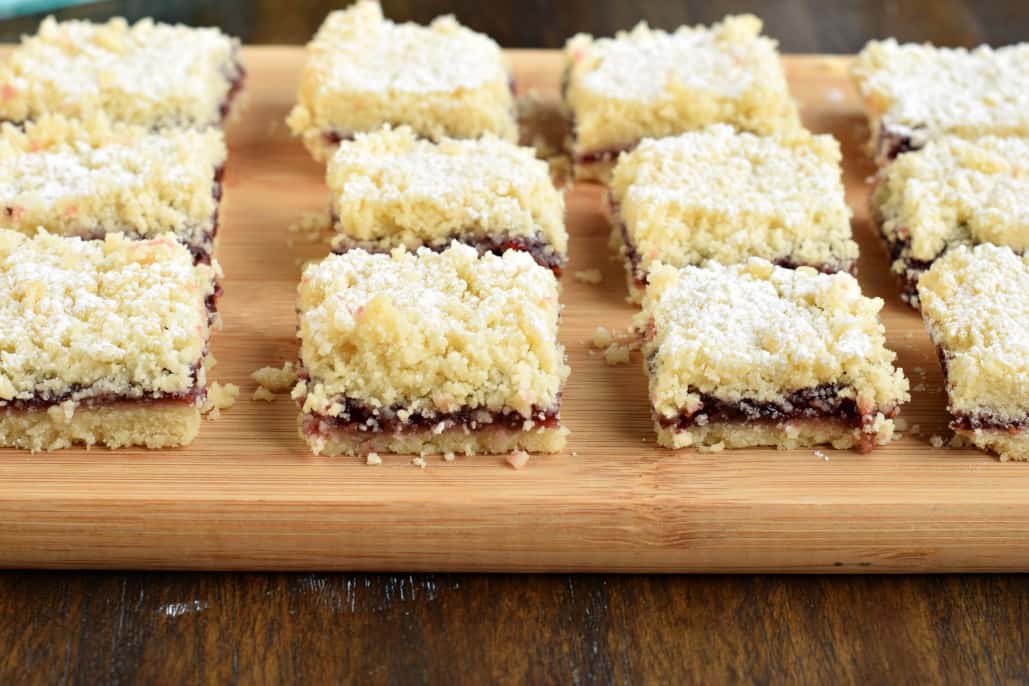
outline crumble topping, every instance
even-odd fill
[[[221,410],[228,409],[234,405],[240,392],[240,387],[232,383],[222,384],[216,381],[210,384],[207,390],[207,395],[202,410],[210,420],[217,419],[220,415]]]
[[[195,28],[157,23],[146,18],[130,26],[122,17],[100,24],[77,20],[60,22],[49,16],[40,25],[36,35],[24,37],[20,45],[0,67],[0,120],[23,121],[51,112],[79,118],[103,111],[113,119],[153,127],[216,125],[234,83],[243,77],[235,57],[240,43],[214,28]]]
[[[331,256],[305,270],[298,292],[302,364],[311,379],[294,390],[294,397],[303,397],[303,412],[339,417],[345,411],[340,396],[377,408],[402,407],[402,412],[429,415],[476,407],[496,411],[511,409],[528,418],[534,408],[556,407],[560,391],[569,371],[557,335],[559,309],[558,284],[552,273],[523,252],[509,251],[502,256],[488,254],[478,257],[474,248],[456,243],[440,254],[421,247],[415,254],[397,248],[390,254],[372,254],[358,250]]]
[[[491,38],[461,26],[451,15],[437,18],[428,27],[409,23],[397,24],[383,17],[379,3],[361,0],[347,9],[330,13],[309,45],[296,103],[286,122],[294,134],[304,136],[305,142],[318,159],[325,159],[334,145],[325,138],[328,133],[344,139],[357,132],[377,130],[384,124],[408,124],[418,135],[434,139],[445,137],[474,138],[489,132],[511,141],[517,138],[513,99],[500,48]]]
[[[845,201],[840,166],[840,147],[831,135],[812,135],[804,131],[760,137],[718,123],[703,130],[657,140],[645,140],[636,150],[621,157],[614,170],[610,187],[612,200],[638,259],[637,276],[642,278],[657,261],[677,266],[701,263],[708,258],[727,264],[744,261],[752,255],[796,265],[830,267],[832,271],[850,269],[858,254],[858,245],[851,239],[850,211]]]
[[[218,204],[214,189],[218,169],[225,164],[226,150],[223,134],[217,130],[168,130],[157,134],[141,127],[112,123],[102,114],[78,122],[59,115],[45,115],[21,128],[5,122],[0,130],[0,228],[14,229],[33,236],[40,225],[52,233],[93,238],[117,231],[148,238],[168,231],[188,245],[202,245],[209,241]]]
[[[628,32],[620,32],[613,38],[595,38],[581,33],[570,39],[565,46],[567,88],[565,93],[566,105],[575,119],[575,153],[622,148],[635,144],[640,138],[671,135],[721,121],[745,130],[764,134],[800,127],[796,106],[790,97],[774,40],[760,35],[762,21],[753,15],[729,16],[710,27],[681,27],[672,33],[651,29],[643,22]]]
[[[943,132],[974,138],[985,134],[1029,136],[1029,42],[995,49],[983,45],[970,51],[964,48],[943,48],[925,44],[900,44],[894,39],[869,42],[856,59],[852,73],[868,109],[872,125],[909,136],[916,148]]]
[[[745,263],[727,267],[711,262],[705,268],[658,266],[652,271],[641,314],[636,319],[637,329],[645,332],[643,351],[650,367],[650,398],[657,414],[674,418],[685,408],[698,407],[702,394],[730,403],[746,400],[762,402],[781,401],[793,391],[838,384],[837,397],[854,399],[858,406],[888,407],[908,400],[908,383],[901,370],[892,365],[896,355],[885,347],[884,328],[877,317],[883,300],[864,297],[856,280],[848,274],[822,275],[809,268],[783,269],[759,258],[752,258]]]
[[[385,250],[400,245],[410,249],[455,238],[464,241],[479,237],[500,236],[539,237],[562,254],[567,250],[563,196],[552,184],[546,162],[536,159],[531,148],[521,147],[490,135],[477,140],[445,139],[436,144],[418,138],[407,126],[358,135],[354,141],[342,143],[328,166],[327,177],[340,237],[350,241],[369,241]]]
[[[925,262],[932,261],[951,244],[987,242],[1010,247],[1021,253],[1029,249],[1029,139],[988,136],[971,141],[947,135],[926,145],[923,149],[900,156],[881,172],[881,178],[874,195],[874,202],[883,220],[882,230],[890,241],[904,241],[909,257]]]
[[[204,300],[214,292],[213,268],[207,265],[194,266],[192,256],[185,247],[165,237],[147,241],[132,241],[113,233],[101,240],[87,241],[41,233],[34,237],[0,229],[0,401],[29,400],[67,395],[73,401],[107,394],[136,399],[150,393],[180,394],[205,385],[203,360],[208,338],[208,313]]]
[[[935,344],[941,348],[945,359],[949,408],[952,413],[976,414],[985,412],[999,419],[1024,420],[1029,412],[1029,256],[1017,256],[1010,248],[981,243],[973,248],[959,246],[948,250],[920,280],[918,288],[927,328]]]

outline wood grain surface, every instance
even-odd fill
[[[33,572],[0,574],[0,681],[6,684],[258,684],[271,683],[324,684],[720,684],[1023,684],[1029,682],[1029,576],[800,576],[784,577],[399,574],[118,574]]]
[[[870,455],[842,452],[751,450],[711,455],[655,449],[640,364],[610,367],[590,352],[587,340],[597,325],[624,329],[634,309],[625,303],[621,265],[611,261],[598,187],[575,187],[568,194],[572,260],[564,280],[562,333],[572,368],[562,419],[574,431],[566,455],[533,458],[526,470],[514,472],[498,457],[477,457],[446,464],[434,457],[423,471],[402,456],[387,456],[382,467],[367,467],[359,460],[313,458],[295,434],[295,405],[285,396],[270,404],[250,400],[252,369],[295,357],[293,298],[300,262],[325,248],[299,242],[285,230],[304,211],[324,211],[326,200],[320,171],[281,122],[292,100],[302,53],[289,48],[247,48],[249,111],[232,131],[219,258],[225,267],[224,330],[215,337],[216,379],[243,385],[241,402],[206,425],[193,447],[174,451],[67,451],[39,456],[10,450],[0,453],[0,561],[4,566],[234,569],[743,571],[818,571],[993,570],[1029,568],[1028,512],[1029,465],[1004,464],[975,451],[934,450],[929,436],[943,433],[946,420],[939,369],[917,314],[901,304],[864,210],[869,167],[859,148],[866,134],[841,58],[786,58],[793,93],[802,101],[807,125],[839,136],[847,158],[846,180],[862,254],[860,279],[867,293],[885,298],[888,335],[916,390],[903,415],[921,431]],[[519,86],[554,94],[560,59],[555,52],[514,52],[511,56]],[[606,276],[600,287],[579,283],[570,274],[596,267]]]

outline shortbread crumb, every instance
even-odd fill
[[[593,346],[598,349],[604,349],[611,345],[614,339],[610,331],[606,328],[602,326],[597,326],[591,340]]]
[[[276,397],[274,393],[264,386],[259,386],[253,391],[252,398],[254,400],[258,400],[268,402],[273,402]]]
[[[366,455],[366,464],[374,466],[381,465],[383,461],[379,454],[371,452]]]
[[[214,380],[209,386],[207,392],[207,397],[201,412],[210,415],[213,413],[214,417],[219,416],[221,410],[231,408],[235,403],[240,391],[240,387],[231,383],[222,384]]]
[[[423,470],[427,468],[427,462],[424,457],[418,456],[412,459],[412,464],[418,467]]]
[[[573,274],[575,279],[583,283],[594,285],[602,283],[603,279],[603,273],[598,269],[589,269],[587,270],[577,271]]]
[[[527,465],[530,459],[530,455],[523,450],[517,450],[506,456],[506,461],[510,466],[516,470],[521,470]]]
[[[293,361],[286,361],[281,368],[271,367],[263,367],[253,372],[251,376],[265,391],[272,393],[287,393],[296,385],[297,377]]]
[[[614,366],[629,363],[632,346],[615,343],[611,343],[604,352],[604,357],[605,363],[609,366]]]
[[[451,451],[446,451],[443,455],[443,460],[447,462],[451,462],[455,460],[455,453]]]
[[[930,437],[929,443],[932,447],[937,449],[942,448],[945,444],[945,439],[939,435],[935,434]]]

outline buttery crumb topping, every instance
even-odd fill
[[[655,411],[669,418],[700,404],[700,393],[726,401],[782,402],[790,392],[829,384],[838,386],[838,396],[853,398],[859,406],[888,407],[908,400],[908,380],[893,364],[896,355],[885,347],[884,328],[878,316],[883,300],[864,297],[856,280],[848,274],[823,275],[809,268],[783,269],[757,257],[742,264],[725,267],[713,262],[704,267],[675,268],[661,264],[653,269],[636,327],[645,333],[644,354],[650,365],[650,397]]]
[[[628,32],[620,32],[613,38],[595,38],[581,33],[568,41],[565,48],[567,88],[564,96],[575,123],[574,153],[623,148],[634,144],[642,138],[672,135],[717,122],[728,123],[744,130],[765,134],[800,127],[796,106],[790,97],[774,40],[760,35],[762,21],[753,15],[730,16],[710,27],[681,27],[672,33],[651,29],[643,22]]]
[[[214,291],[213,269],[206,265],[195,266],[189,250],[167,237],[146,241],[131,241],[118,234],[107,235],[104,240],[90,241],[41,233],[34,237],[7,230],[0,231],[0,401],[63,398],[75,400],[106,395],[135,398],[157,394],[183,393],[205,385],[202,361],[208,338],[208,314],[204,299]]]
[[[112,123],[101,114],[82,121],[70,120],[58,115],[45,115],[21,128],[5,122],[0,129],[0,226],[33,235],[39,225],[54,233],[94,238],[114,231],[147,238],[169,231],[187,245],[202,245],[210,241],[217,203],[214,193],[216,170],[225,164],[226,147],[220,130],[169,130],[157,134],[141,127]]]
[[[853,75],[875,127],[884,126],[911,136],[917,146],[942,133],[952,133],[963,137],[974,138],[987,134],[1029,136],[1029,42],[995,49],[983,45],[974,49],[937,47],[927,44],[900,44],[894,39],[869,42],[858,56],[853,68]]]
[[[1018,256],[1009,248],[986,244],[973,247],[957,246],[947,251],[920,279],[918,289],[927,328],[935,344],[943,349],[947,366],[947,381],[950,411],[974,414],[983,412],[1001,419],[1024,420],[1029,412],[1029,256]]]
[[[36,35],[24,37],[20,45],[0,67],[0,119],[21,122],[51,112],[81,118],[101,111],[116,120],[152,127],[201,126],[217,124],[233,83],[242,76],[235,56],[240,44],[214,28],[196,28],[158,23],[146,18],[130,26],[122,17],[100,24],[77,20],[60,22],[49,16],[42,22]]]
[[[804,130],[765,137],[739,132],[722,123],[675,137],[644,141],[633,152],[623,155],[613,171],[610,193],[639,261],[637,276],[642,278],[658,261],[675,266],[699,264],[710,258],[727,265],[757,256],[794,265],[808,265],[837,271],[850,269],[858,255],[858,245],[851,239],[850,214],[841,177],[839,145],[831,135],[812,135]]]
[[[499,46],[489,37],[461,26],[451,15],[437,18],[428,27],[409,23],[397,24],[384,18],[378,2],[360,0],[347,9],[331,12],[309,45],[296,103],[287,121],[293,134],[302,136],[319,159],[326,159],[332,146],[324,137],[331,132],[344,139],[357,132],[377,130],[385,124],[409,124],[419,136],[435,139],[444,137],[475,138],[488,132],[513,141],[517,136],[509,78]]]
[[[883,221],[883,231],[891,241],[907,241],[906,252],[912,258],[925,262],[932,261],[949,246],[959,243],[991,243],[1007,246],[1020,253],[1029,249],[1029,139],[986,136],[970,142],[950,135],[928,143],[923,149],[902,155],[883,170],[873,199]]]
[[[567,251],[563,196],[552,184],[546,162],[536,159],[531,148],[521,147],[490,135],[477,140],[445,139],[436,144],[418,138],[409,127],[358,135],[355,141],[342,143],[328,166],[327,178],[340,237],[347,241],[371,242],[381,249],[402,246],[412,249],[424,244],[448,244],[450,237],[465,241],[492,236],[522,236],[540,239],[560,253]]]
[[[473,248],[456,243],[440,254],[421,247],[415,254],[397,248],[390,254],[371,254],[358,250],[328,257],[305,270],[298,292],[302,365],[310,377],[298,395],[306,394],[302,410],[332,416],[342,414],[341,399],[355,400],[371,407],[392,408],[428,416],[467,409],[514,410],[528,417],[533,407],[554,407],[569,371],[557,335],[559,309],[558,284],[551,271],[536,264],[529,255],[516,251],[479,257]]]

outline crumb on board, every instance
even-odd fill
[[[602,326],[597,326],[593,334],[591,341],[593,346],[598,349],[602,349],[612,344],[614,339],[610,331],[606,328]]]
[[[516,450],[505,457],[506,461],[510,466],[516,470],[519,470],[525,467],[529,461],[530,456],[525,450]]]
[[[240,390],[239,386],[231,383],[222,384],[216,381],[211,383],[207,390],[207,397],[200,411],[210,419],[217,419],[220,415],[221,410],[230,408],[235,402],[239,394]]]
[[[824,461],[829,461],[829,456],[824,451],[820,450],[815,450],[814,453],[815,457],[823,460]]]
[[[590,269],[577,271],[573,274],[575,279],[583,283],[594,285],[602,283],[603,279],[603,275],[599,269],[594,268]]]
[[[945,443],[945,439],[941,436],[937,434],[931,436],[929,441],[931,446],[938,449],[943,447]]]
[[[419,456],[412,459],[412,464],[418,467],[423,470],[427,468],[427,462],[423,456]]]
[[[455,460],[455,452],[448,451],[443,453],[443,460],[447,462],[451,462]]]
[[[629,344],[612,343],[606,349],[604,353],[605,363],[610,366],[620,365],[629,362],[632,348]]]
[[[271,393],[282,393],[290,391],[297,381],[297,377],[293,362],[288,361],[280,368],[266,366],[255,371],[250,375],[259,385],[262,388]]]
[[[367,465],[377,466],[382,464],[382,459],[379,454],[373,452],[367,453],[366,460],[365,459]]]
[[[260,401],[271,402],[275,400],[275,394],[263,386],[258,386],[254,391],[251,399]]]
[[[290,224],[287,228],[288,232],[297,236],[300,240],[311,243],[327,240],[327,235],[331,228],[331,219],[326,212],[304,212],[298,220]]]

